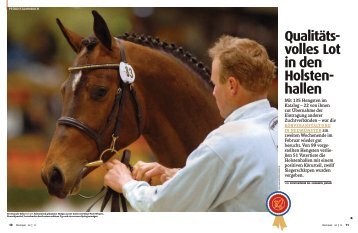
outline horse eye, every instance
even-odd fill
[[[90,92],[91,98],[95,100],[99,100],[106,96],[106,95],[108,91],[109,90],[105,87],[101,86],[93,86],[95,87],[91,88]]]

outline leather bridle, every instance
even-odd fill
[[[76,128],[95,141],[98,153],[99,160],[102,160],[102,156],[109,150],[112,152],[116,152],[116,143],[119,136],[121,124],[121,120],[123,113],[123,107],[125,99],[125,93],[129,92],[132,99],[132,103],[134,103],[134,108],[136,112],[136,118],[138,137],[140,136],[142,131],[141,118],[141,114],[135,90],[131,83],[123,81],[119,71],[119,84],[112,108],[110,113],[103,128],[98,132],[79,120],[70,116],[63,116],[57,120],[57,125],[64,125]],[[119,69],[121,64],[91,64],[87,65],[73,67],[69,67],[68,70],[70,72],[86,70],[103,69]],[[115,125],[112,136],[112,140],[111,145],[108,149],[104,149],[103,141],[102,140],[104,135],[103,135],[106,130],[110,125],[114,118],[116,120]],[[123,44],[119,42],[120,48],[121,59],[121,63],[127,64],[126,59],[125,53],[125,49]],[[87,167],[97,166],[94,162],[86,164]]]
[[[135,90],[132,84],[134,80],[134,72],[131,66],[127,63],[126,58],[124,45],[119,40],[119,45],[121,58],[121,62],[118,64],[92,64],[73,67],[69,67],[68,70],[70,72],[86,70],[103,69],[117,69],[119,73],[119,84],[111,111],[102,129],[98,132],[76,118],[69,116],[63,116],[58,119],[57,124],[76,128],[95,141],[98,152],[97,156],[98,160],[87,163],[77,179],[81,180],[88,168],[100,166],[104,163],[103,155],[107,153],[117,154],[118,150],[116,147],[116,143],[119,136],[121,124],[121,120],[124,112],[123,108],[125,99],[125,93],[129,91],[136,114],[136,118],[138,137],[141,135],[142,131],[141,114]],[[103,210],[111,197],[112,197],[111,211],[120,211],[119,200],[122,204],[123,211],[127,212],[126,201],[123,195],[118,193],[108,187],[101,206],[101,212]],[[112,122],[115,118],[115,123],[112,135],[112,141],[109,147],[106,150],[102,139],[104,134]],[[130,158],[130,150],[125,150],[122,155],[121,162],[131,169],[129,162]],[[89,207],[86,211],[90,211],[91,209],[103,196],[102,196]],[[94,197],[103,192],[107,188],[103,187]],[[81,195],[83,198],[89,198],[85,196]],[[125,74],[122,72],[128,72]]]

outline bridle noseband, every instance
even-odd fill
[[[63,116],[58,119],[57,124],[60,125],[64,125],[76,128],[95,141],[99,156],[97,156],[99,160],[86,164],[86,167],[98,166],[103,163],[102,156],[109,151],[115,153],[117,152],[116,146],[117,138],[118,140],[121,125],[121,121],[123,113],[123,107],[125,99],[125,94],[128,90],[133,101],[136,114],[136,120],[138,133],[138,137],[140,136],[142,131],[141,118],[141,114],[135,90],[132,84],[134,80],[134,72],[131,66],[126,62],[125,49],[123,44],[119,40],[121,60],[120,64],[92,64],[67,68],[69,72],[86,70],[103,69],[118,69],[120,79],[119,84],[112,109],[103,128],[98,132],[79,120],[70,116]],[[108,149],[104,149],[102,138],[105,131],[110,126],[113,119],[116,120],[112,136],[112,141],[110,146]]]

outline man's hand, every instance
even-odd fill
[[[108,162],[107,163],[106,161],[105,166],[108,171],[104,177],[104,184],[112,189],[117,192],[122,193],[123,189],[123,186],[130,181],[133,180],[132,175],[129,169],[122,163],[118,160],[113,160]]]
[[[133,178],[139,181],[145,181],[151,184],[152,185],[158,185],[162,184],[169,179],[175,175],[179,169],[174,168],[172,169],[163,166],[158,163],[154,162],[150,163],[145,163],[141,161],[138,161],[133,167]]]

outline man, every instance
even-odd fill
[[[265,202],[268,195],[278,189],[277,154],[277,110],[270,107],[267,97],[269,87],[274,76],[275,68],[274,62],[270,61],[265,48],[256,42],[248,39],[242,39],[223,35],[209,52],[212,59],[212,73],[211,80],[215,86],[213,92],[221,115],[225,120],[223,125],[211,132],[203,142],[189,155],[185,167],[181,169],[169,169],[157,163],[148,163],[138,162],[134,167],[133,174],[122,164],[116,160],[105,163],[108,171],[104,178],[105,184],[118,192],[123,192],[133,208],[139,211],[266,211]],[[153,178],[159,176],[162,184],[155,186],[150,186],[148,182]]]

